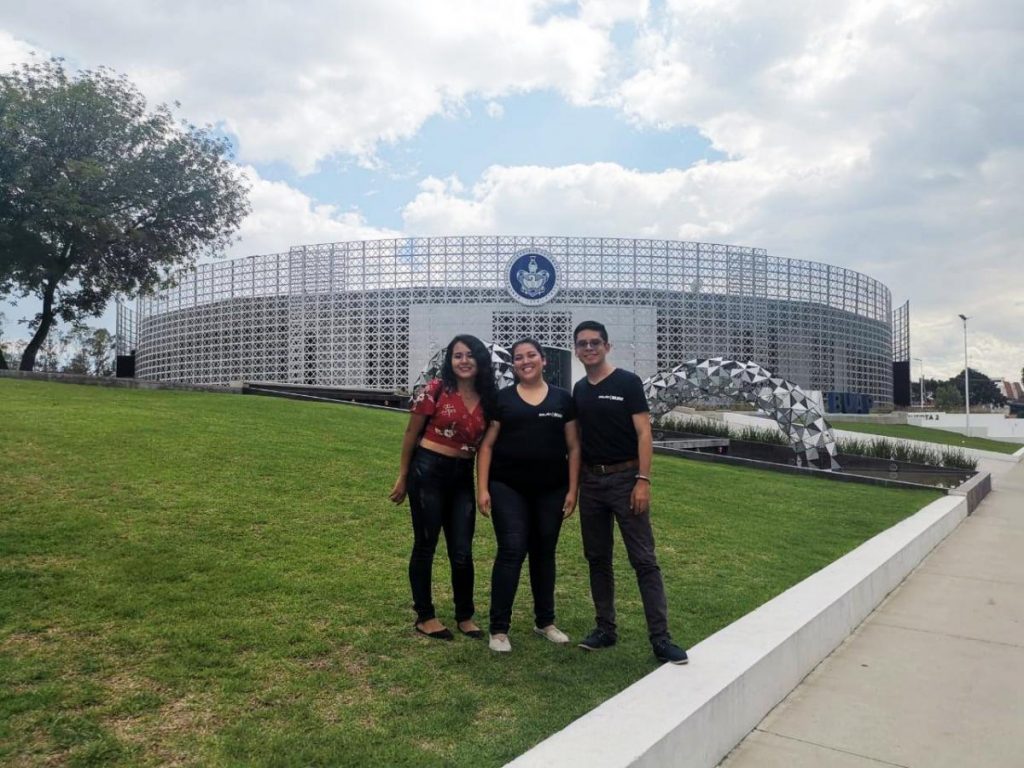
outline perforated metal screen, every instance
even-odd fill
[[[805,388],[866,393],[879,404],[892,403],[892,315],[890,291],[880,282],[852,270],[821,263],[771,257],[763,249],[665,240],[513,236],[416,238],[335,243],[296,247],[287,252],[201,265],[171,288],[137,302],[134,320],[138,378],[206,383],[256,379],[403,391],[433,349],[410,349],[410,310],[427,306],[431,317],[443,318],[449,327],[473,317],[472,332],[503,344],[529,333],[547,345],[564,348],[578,319],[613,314],[618,325],[616,349],[634,351],[632,358],[618,360],[645,376],[699,356],[756,361]],[[511,257],[526,248],[542,249],[558,265],[560,285],[556,298],[541,306],[520,306],[508,295],[506,267]],[[446,343],[447,339],[431,339],[429,346]]]

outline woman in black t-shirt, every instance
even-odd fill
[[[530,581],[534,599],[535,632],[554,643],[567,643],[570,639],[554,625],[555,552],[562,521],[573,513],[576,505],[580,458],[573,400],[569,391],[549,385],[542,379],[545,359],[538,341],[523,338],[510,348],[518,384],[499,391],[494,416],[478,452],[478,506],[482,514],[492,518],[499,547],[492,573],[489,648],[499,652],[512,651],[508,636],[514,599],[524,559],[529,555]]]

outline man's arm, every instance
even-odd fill
[[[650,478],[653,450],[652,430],[648,411],[632,415],[633,424],[637,434],[638,445],[639,467],[637,474],[637,479],[631,494],[630,508],[633,513],[639,515],[647,513],[650,507]]]

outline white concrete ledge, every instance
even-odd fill
[[[625,766],[680,766],[684,768],[710,768],[718,764],[735,745],[824,658],[835,649],[908,574],[967,515],[967,499],[949,495],[934,502],[690,649],[690,666],[664,665],[510,763],[515,768],[551,767],[621,768]]]

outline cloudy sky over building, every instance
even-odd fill
[[[889,285],[896,305],[910,299],[912,356],[924,358],[926,374],[948,376],[963,368],[961,312],[970,315],[970,364],[993,376],[1020,377],[1024,348],[1024,4],[1010,0],[763,2],[709,0],[545,2],[541,0],[408,0],[273,2],[50,0],[44,3],[6,3],[0,18],[0,68],[37,55],[58,55],[77,68],[105,65],[130,76],[153,102],[180,102],[179,115],[215,126],[229,135],[252,186],[252,211],[230,256],[275,252],[302,243],[407,235],[456,234],[559,234],[686,239],[765,247],[771,255],[829,262],[857,269]],[[10,321],[33,309],[0,305]],[[5,336],[25,334],[9,322]]]

